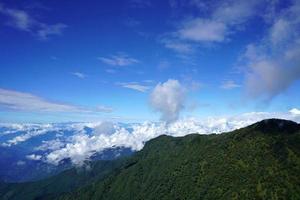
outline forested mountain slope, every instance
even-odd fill
[[[99,181],[70,194],[64,196],[59,199],[128,199],[236,199],[300,199],[300,126],[296,123],[290,121],[271,119],[263,121],[242,129],[218,135],[198,135],[194,134],[179,138],[175,138],[167,136],[161,136],[148,142],[143,149],[128,161],[127,165],[116,171],[103,181]]]
[[[164,135],[147,142],[142,150],[123,160],[112,161],[106,166],[94,164],[90,170],[79,175],[71,170],[46,180],[31,183],[3,185],[0,192],[2,199],[58,199],[62,200],[85,199],[125,200],[144,199],[190,199],[300,199],[300,125],[292,121],[269,119],[229,133],[205,135],[193,134],[176,138]]]

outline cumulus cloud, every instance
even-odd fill
[[[300,109],[294,108],[289,111],[289,112],[294,115],[300,115]]]
[[[170,79],[169,80],[163,83],[161,83],[157,84],[155,88],[153,90],[150,96],[150,104],[154,110],[160,112],[161,114],[161,119],[164,121],[169,122],[167,123],[172,122],[178,119],[180,113],[184,108],[184,107],[186,92],[185,88],[176,80]]]
[[[6,25],[8,25],[16,29],[28,32],[36,36],[40,39],[44,40],[49,38],[49,36],[54,35],[61,35],[63,31],[63,30],[68,26],[62,23],[53,24],[49,24],[41,22],[34,18],[25,11],[23,10],[7,8],[2,4],[0,4],[0,13],[8,18]]]
[[[98,57],[99,60],[106,64],[114,66],[126,66],[138,63],[140,62],[137,59],[129,57],[128,55],[124,54],[119,54],[117,55],[113,55],[109,57]]]
[[[300,25],[300,5],[299,1],[295,1],[291,6],[286,8],[275,16],[268,33],[260,43],[248,45],[244,56],[246,61],[246,68],[247,66],[245,83],[248,96],[254,98],[260,98],[267,101],[287,90],[292,84],[300,79],[300,31],[299,33]]]

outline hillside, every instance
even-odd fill
[[[62,193],[71,191],[77,188],[91,183],[96,180],[101,180],[118,167],[122,165],[123,159],[112,161],[113,160],[105,161],[95,161],[86,166],[87,167],[69,169],[57,175],[38,181],[29,182],[23,183],[0,183],[0,194],[1,200],[15,200],[48,199],[52,199],[56,197]]]
[[[289,121],[275,120],[266,120],[251,126],[229,133],[218,135],[191,135],[181,138],[174,138],[167,136],[162,136],[148,142],[142,151],[132,158],[130,163],[103,181],[98,182],[59,199],[166,199],[300,199],[300,128],[298,124]]]
[[[300,199],[300,125],[291,121],[272,119],[262,121],[242,129],[227,133],[220,134],[204,135],[193,134],[176,138],[164,135],[147,142],[143,149],[120,163],[115,169],[102,176],[102,170],[94,166],[91,171],[94,175],[84,179],[83,184],[79,184],[66,190],[52,187],[57,183],[63,185],[61,181],[69,178],[78,179],[76,174],[62,176],[58,175],[52,182],[51,191],[48,190],[48,195],[42,188],[40,182],[11,185],[7,188],[3,187],[0,192],[2,199],[35,199],[47,199],[51,193],[60,200],[77,199],[105,199],[113,200],[126,199],[130,200],[139,199],[226,199]],[[65,194],[58,198],[56,190]],[[39,196],[35,195],[38,190]]]

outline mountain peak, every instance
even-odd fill
[[[300,124],[297,123],[293,121],[281,119],[276,119],[274,118],[270,119],[266,119],[249,126],[255,130],[260,131],[264,133],[273,133],[290,134],[300,131]]]

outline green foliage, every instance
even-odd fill
[[[101,180],[108,174],[121,165],[123,159],[118,161],[98,161],[84,167],[80,168],[74,168],[63,172],[55,176],[38,181],[23,183],[0,183],[0,194],[1,200],[22,200],[43,199],[47,199],[51,200],[63,193],[69,192],[79,187],[89,184],[95,180]]]
[[[300,128],[298,124],[288,121],[271,119],[263,121],[254,125],[228,133],[207,135],[201,135],[193,134],[183,137],[174,138],[169,136],[161,136],[146,143],[143,150],[126,159],[116,168],[103,178],[95,178],[89,183],[75,190],[62,195],[52,197],[62,200],[90,199],[115,200],[162,200],[225,199],[300,199]],[[28,186],[23,185],[25,189],[16,190],[29,197],[26,199],[33,199],[28,192]],[[7,195],[11,195],[15,190],[5,190]],[[102,172],[98,170],[94,174]]]

